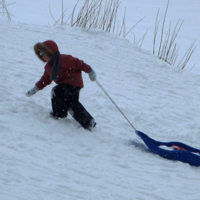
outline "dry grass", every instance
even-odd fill
[[[79,1],[80,0],[78,0],[72,12],[69,17],[65,20],[64,20],[66,12],[63,7],[63,3],[62,6],[62,12],[61,16],[57,21],[53,16],[50,7],[50,11],[51,15],[55,22],[54,25],[57,25],[60,21],[62,26],[63,25],[67,24],[69,20],[70,22],[71,27],[75,26],[87,29],[94,28],[117,34],[118,36],[122,36],[125,37],[135,28],[137,24],[141,22],[145,17],[140,20],[132,26],[130,30],[126,31],[126,7],[124,11],[124,15],[121,25],[117,19],[118,7],[119,9],[120,4],[119,0],[85,0],[84,4],[78,12],[76,12],[77,5]],[[146,34],[137,42],[141,45],[146,35]]]
[[[165,13],[163,20],[162,27],[161,35],[159,43],[159,47],[157,55],[158,58],[170,64],[171,65],[175,65],[178,57],[179,48],[177,44],[175,41],[181,28],[184,21],[185,20],[180,21],[180,18],[178,21],[175,26],[173,30],[172,31],[171,25],[171,21],[169,27],[164,37],[165,26],[165,22],[169,5],[170,0],[168,0],[168,1]],[[195,45],[195,41],[194,41],[181,60],[177,66],[179,68],[183,69],[185,68],[193,53],[196,47]],[[158,19],[159,11],[159,9],[157,15],[156,19],[154,35],[153,46],[153,54],[155,54],[155,51],[157,36],[159,25]]]
[[[8,20],[11,20],[11,15],[8,10],[7,7],[14,4],[15,3],[9,4],[6,5],[5,0],[1,0],[3,1],[0,1],[0,13],[4,15],[2,16],[7,16]]]

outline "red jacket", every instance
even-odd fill
[[[57,81],[54,81],[58,84],[62,83],[66,83],[70,85],[77,86],[83,88],[84,84],[83,86],[82,71],[83,71],[87,73],[90,69],[90,66],[85,63],[77,58],[75,58],[70,55],[61,54],[60,57],[60,65],[59,76]],[[50,79],[52,68],[53,63],[51,64],[48,62],[45,66],[45,71],[43,75],[40,80],[36,83],[36,86],[41,90],[48,85],[51,84],[52,80]]]
[[[82,71],[86,72],[87,74],[90,69],[90,66],[85,63],[77,58],[75,58],[70,55],[61,54],[60,57],[60,66],[58,80],[54,82],[58,84],[62,83],[66,83],[73,86],[83,87]],[[48,40],[41,43],[40,42],[36,44],[35,43],[34,50],[39,59],[45,62],[40,54],[41,52],[50,60],[55,59],[54,58],[55,54],[59,50],[57,45],[54,41],[50,40]],[[45,65],[45,71],[43,75],[40,80],[36,83],[36,86],[41,90],[48,85],[51,84],[52,80],[51,79],[50,80],[53,63],[51,63],[51,61]]]

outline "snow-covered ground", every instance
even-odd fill
[[[168,0],[121,0],[120,6],[119,6],[117,19],[121,25],[124,14],[124,9],[126,6],[126,28],[127,32],[140,20],[144,17],[146,18],[140,22],[126,38],[133,43],[139,41],[143,35],[147,32],[147,34],[142,44],[142,48],[147,50],[152,53],[153,49],[153,42],[156,17],[159,8],[159,17],[158,15],[159,26],[156,46],[158,51],[161,34],[163,19],[165,13]],[[200,14],[200,0],[170,0],[169,6],[165,22],[165,33],[166,33],[171,22],[172,31],[179,19],[184,21],[176,40],[177,46],[179,46],[179,54],[176,65],[176,67],[192,43],[196,40],[197,47],[185,69],[195,74],[200,74],[200,58],[199,54],[200,42],[199,35],[200,37],[200,20],[199,22]],[[12,20],[30,24],[48,25],[53,26],[54,22],[53,18],[51,16],[49,7],[50,7],[53,15],[56,20],[60,18],[62,11],[62,0],[43,0],[39,1],[23,0],[6,0],[7,4],[15,2],[17,3],[8,7],[11,14]],[[66,9],[66,14],[65,21],[69,17],[77,1],[64,0],[64,9]],[[76,10],[78,12],[85,1],[86,0],[79,0]]]
[[[75,200],[83,199],[100,200],[104,199],[113,200],[165,200],[169,199],[192,200],[198,200],[200,195],[199,184],[200,177],[199,168],[180,162],[167,160],[149,152],[145,145],[136,135],[131,127],[95,82],[90,81],[87,74],[83,74],[85,86],[81,93],[80,100],[97,121],[97,128],[92,132],[82,129],[71,117],[57,121],[50,118],[48,113],[51,109],[50,94],[53,83],[30,98],[24,95],[37,82],[43,73],[43,65],[34,54],[33,46],[36,42],[51,39],[55,40],[59,46],[61,53],[70,54],[84,60],[94,68],[98,76],[98,80],[137,129],[142,131],[154,139],[162,141],[179,141],[200,149],[200,127],[199,123],[200,113],[200,75],[180,70],[159,60],[147,49],[143,49],[133,45],[129,40],[98,30],[84,30],[67,26],[53,26],[43,21],[48,14],[48,2],[55,3],[55,1],[39,1],[37,5],[32,1],[25,1],[17,1],[13,8],[13,20],[9,21],[1,17],[0,52],[1,79],[0,96],[0,193],[0,199],[5,200],[64,200],[68,199]],[[195,10],[194,2],[198,5],[198,0],[191,3]],[[177,1],[182,5],[187,1]],[[41,11],[42,2],[46,5]],[[150,5],[154,5],[156,1],[151,1]]]

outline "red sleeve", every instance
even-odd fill
[[[77,59],[76,65],[77,69],[81,70],[79,71],[83,71],[87,73],[89,72],[87,71],[89,71],[91,67],[87,64],[85,63],[81,60]]]
[[[50,77],[46,71],[46,69],[43,75],[40,80],[36,83],[36,86],[41,90],[48,85],[51,84],[52,80],[51,81]]]

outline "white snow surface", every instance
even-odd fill
[[[0,52],[1,79],[0,98],[0,200],[80,200],[166,200],[175,198],[179,200],[199,200],[200,194],[199,186],[200,174],[200,169],[181,162],[168,160],[151,153],[141,140],[135,133],[133,129],[95,82],[91,82],[87,74],[83,73],[84,87],[80,94],[80,101],[96,120],[97,126],[92,133],[83,129],[70,116],[66,119],[60,120],[54,120],[49,117],[51,106],[50,94],[54,83],[40,91],[32,97],[26,97],[25,93],[40,79],[44,70],[44,64],[38,60],[33,51],[33,47],[35,43],[49,39],[56,41],[62,53],[70,54],[83,60],[90,65],[96,71],[98,80],[118,106],[138,130],[159,141],[177,141],[185,143],[200,150],[200,126],[199,122],[200,116],[200,75],[178,69],[159,60],[149,51],[133,45],[128,39],[120,38],[114,34],[106,33],[99,30],[84,30],[80,28],[67,26],[53,26],[49,24],[32,23],[26,22],[23,9],[14,14],[16,18],[19,13],[25,19],[8,21],[1,17]],[[35,1],[26,1],[26,6],[30,6]],[[44,17],[44,12],[36,17]],[[22,2],[18,0],[16,6]],[[33,12],[37,6],[33,5]]]

